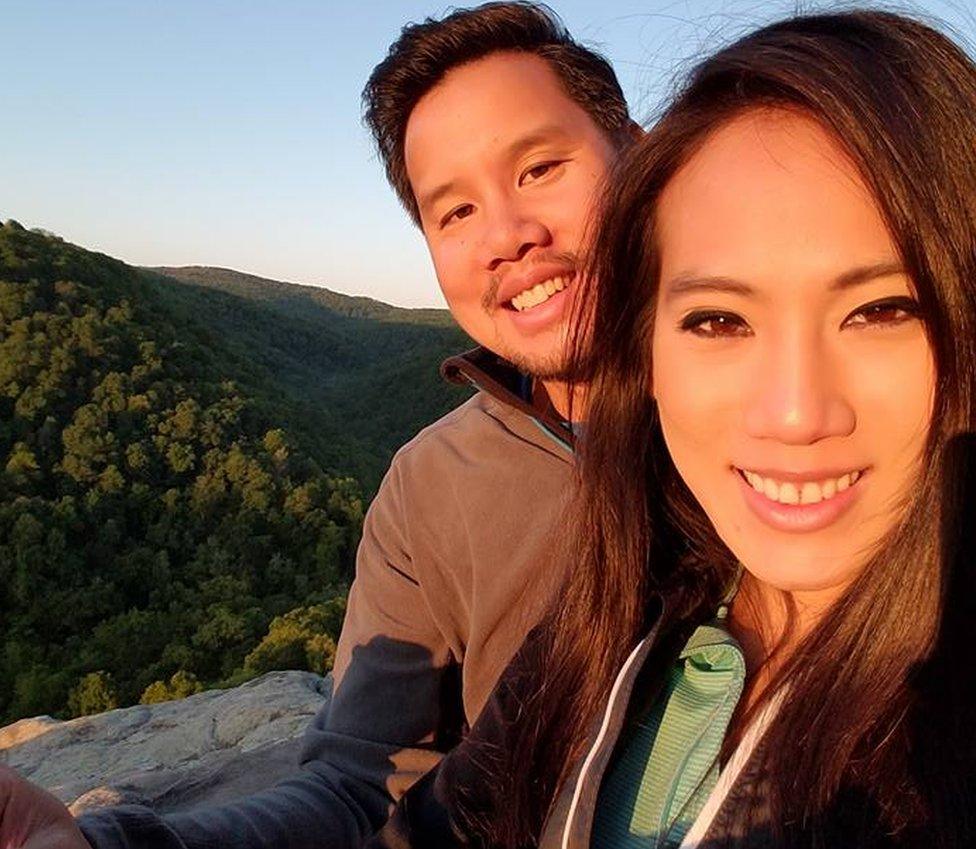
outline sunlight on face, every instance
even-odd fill
[[[536,376],[553,377],[563,372],[566,335],[591,202],[617,152],[607,135],[570,96],[546,60],[532,54],[499,52],[454,68],[416,104],[407,123],[404,147],[409,180],[418,202],[424,234],[444,296],[456,320],[471,337]]]
[[[916,475],[931,416],[935,376],[932,356],[910,282],[882,219],[864,183],[836,140],[814,121],[791,112],[768,110],[746,113],[715,132],[668,184],[661,198],[657,221],[662,267],[653,340],[653,388],[667,445],[679,472],[730,549],[756,578],[774,588],[832,596],[853,579],[875,546],[892,526]]]

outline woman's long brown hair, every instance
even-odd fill
[[[676,472],[665,448],[649,391],[651,336],[658,280],[658,253],[654,236],[655,207],[662,188],[714,129],[748,109],[779,108],[798,111],[815,119],[840,140],[874,196],[918,294],[936,363],[937,386],[932,425],[918,481],[906,496],[902,520],[869,560],[860,577],[791,655],[773,683],[789,683],[788,695],[767,733],[764,766],[769,789],[761,815],[781,846],[810,837],[842,788],[891,833],[925,824],[938,846],[941,824],[970,814],[940,806],[940,789],[921,785],[908,755],[910,714],[916,701],[912,672],[926,662],[940,628],[944,574],[940,530],[947,508],[940,471],[951,436],[974,429],[976,384],[976,67],[952,41],[919,21],[884,12],[866,10],[795,18],[758,30],[700,63],[654,128],[624,157],[605,196],[587,285],[581,294],[574,374],[589,387],[589,406],[579,459],[573,567],[546,624],[536,697],[526,701],[511,749],[488,768],[498,799],[486,843],[512,848],[536,842],[555,796],[586,752],[588,736],[604,709],[617,670],[642,635],[650,597],[662,592],[679,615],[716,596],[734,561]]]

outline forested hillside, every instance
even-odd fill
[[[203,686],[235,683],[272,668],[329,669],[367,496],[396,443],[463,397],[437,384],[436,358],[464,344],[457,332],[426,317],[417,325],[383,321],[385,329],[371,338],[393,350],[361,350],[354,323],[377,321],[337,314],[339,320],[280,308],[223,289],[177,282],[7,222],[0,233],[0,723],[39,712],[66,716],[194,692]],[[409,366],[426,356],[424,377],[409,374],[400,382],[420,384],[428,405],[401,409],[389,434],[360,419],[386,403],[394,363]],[[357,373],[363,377],[361,395],[348,410],[339,406],[341,398],[356,394]]]
[[[437,368],[442,359],[473,344],[454,324],[446,310],[404,310],[363,297],[349,297],[321,288],[283,283],[219,268],[192,267],[148,269],[163,276],[156,278],[163,294],[194,314],[206,315],[210,331],[249,368],[260,371],[289,397],[300,399],[311,414],[304,411],[292,419],[288,410],[276,411],[280,421],[306,431],[320,461],[355,475],[369,494],[374,490],[394,451],[425,425],[459,403],[467,394],[440,379]],[[304,424],[314,419],[328,426],[328,438],[321,438],[322,425],[311,431]]]

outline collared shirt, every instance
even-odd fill
[[[724,605],[715,620],[697,628],[685,645],[658,698],[648,715],[637,722],[606,776],[600,790],[592,841],[593,847],[611,849],[673,849],[679,845],[696,820],[717,781],[720,772],[719,755],[729,723],[743,691],[746,675],[745,660],[741,647],[725,628]]]

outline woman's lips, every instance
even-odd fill
[[[817,487],[821,489],[821,500],[811,503],[783,503],[756,489],[746,478],[747,473],[755,481],[754,475],[734,467],[732,471],[738,481],[745,501],[754,514],[767,525],[777,530],[799,533],[804,533],[823,529],[839,519],[855,502],[860,494],[866,471],[860,470],[848,475],[848,485],[839,492],[833,481],[833,494],[824,498],[824,488],[818,480]],[[798,498],[803,489],[803,484],[798,482],[786,482],[795,489]],[[792,490],[784,500],[792,500]],[[832,491],[829,485],[827,491]]]

